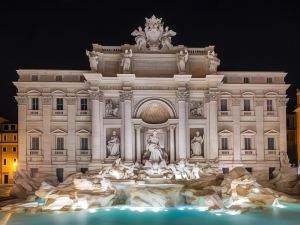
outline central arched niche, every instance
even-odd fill
[[[173,110],[169,105],[169,104],[161,100],[156,100],[158,99],[152,100],[145,101],[140,104],[138,108],[136,116],[142,119],[145,123],[152,124],[161,124],[167,122],[170,118],[174,118],[174,115]]]

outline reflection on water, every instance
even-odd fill
[[[85,211],[73,212],[65,212],[43,213],[32,214],[26,213],[17,213],[12,215],[9,213],[0,213],[1,219],[0,225],[68,225],[141,225],[200,225],[212,225],[210,224],[219,225],[292,225],[300,225],[300,206],[292,204],[284,204],[284,208],[273,207],[271,206],[267,207],[262,210],[256,210],[240,214],[235,211],[230,211],[218,210],[211,212],[203,211],[203,208],[197,207],[161,208],[131,207],[125,206],[97,209],[89,209]]]

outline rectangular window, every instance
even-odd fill
[[[275,142],[274,138],[272,138],[268,137],[268,143],[267,141],[268,145],[268,150],[275,150]]]
[[[80,106],[82,111],[87,110],[87,99],[86,98],[82,98],[80,101]]]
[[[56,140],[56,150],[64,150],[64,138],[62,137],[57,137]]]
[[[221,99],[221,111],[228,111],[227,106],[227,99]]]
[[[226,83],[224,84],[228,83],[228,78],[226,77],[223,78],[223,83]]]
[[[228,138],[221,138],[221,146],[222,150],[228,150]]]
[[[18,140],[17,139],[17,136],[15,134],[13,137],[14,141]]]
[[[9,126],[8,125],[4,125],[4,130],[7,131],[9,130]]]
[[[5,152],[7,152],[7,148],[5,147],[3,147],[2,151]]]
[[[272,102],[274,102],[272,100],[268,99],[267,102],[267,111],[273,111],[273,106]]]
[[[62,81],[62,77],[63,76],[59,75],[55,77],[57,79],[55,80],[59,82]]]
[[[16,157],[15,159],[14,157],[14,163],[18,162],[17,161]]]
[[[7,165],[7,161],[5,157],[3,160],[3,165]]]
[[[39,110],[39,99],[37,98],[32,98],[31,103],[32,103],[31,107],[32,105],[31,109],[34,110]]]
[[[84,137],[86,138],[80,138],[80,150],[88,150],[88,138]]]
[[[17,129],[15,128],[16,126],[15,125],[11,125],[11,129],[12,131]]]
[[[245,99],[244,102],[244,111],[251,111],[250,102],[250,100],[249,99]]]
[[[244,83],[249,83],[249,78],[248,77],[244,77]]]
[[[5,141],[7,140],[7,136],[5,134],[3,137],[4,142]]]
[[[59,110],[63,110],[63,98],[57,98],[56,101],[56,109]]]
[[[39,150],[39,138],[37,137],[32,137],[31,142],[31,150]]]
[[[267,79],[267,83],[270,84],[272,83],[272,78],[268,77]]]
[[[38,75],[32,75],[31,78],[32,81],[38,81]]]
[[[17,147],[13,147],[13,152],[16,152],[17,151]]]
[[[247,150],[251,150],[251,138],[245,138],[244,140],[245,144],[244,148],[245,147],[244,149]]]

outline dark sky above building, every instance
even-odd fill
[[[300,86],[299,62],[300,42],[300,8],[296,1],[282,0],[267,1],[261,0],[244,1],[218,0],[201,1],[175,0],[120,1],[114,0],[107,1],[71,0],[43,0],[35,1],[28,0],[24,1],[1,1],[0,6],[0,67],[1,71],[0,90],[0,115],[12,120],[17,120],[17,108],[14,98],[16,90],[11,82],[18,79],[15,69],[89,69],[88,59],[85,54],[85,49],[91,49],[91,43],[97,43],[107,45],[121,45],[126,43],[133,44],[135,39],[129,34],[139,26],[144,24],[144,18],[154,14],[159,17],[163,17],[165,24],[178,33],[173,40],[173,44],[181,44],[191,47],[204,47],[208,45],[214,45],[221,61],[220,70],[267,71],[282,71],[289,72],[285,82],[292,84],[288,91],[290,100],[288,104],[290,112],[295,106],[295,89]]]

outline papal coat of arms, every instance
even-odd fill
[[[140,27],[138,27],[138,29],[133,31],[131,35],[135,36],[136,46],[139,50],[147,50],[155,51],[159,50],[170,49],[173,47],[171,38],[176,35],[176,32],[169,30],[169,28],[167,25],[164,29],[162,18],[156,18],[154,14],[151,18],[145,18],[146,22],[144,30]]]

